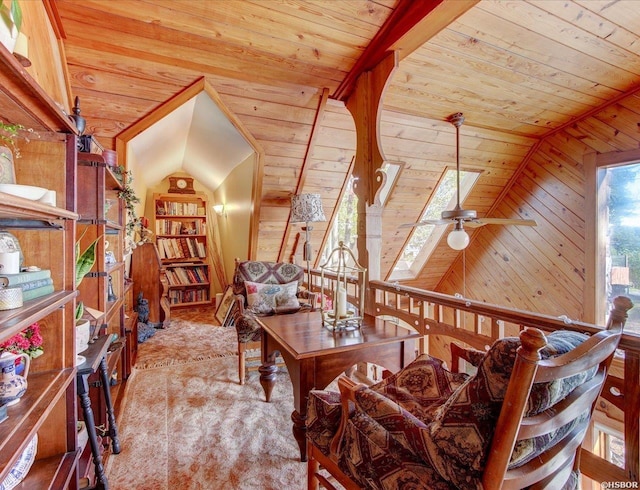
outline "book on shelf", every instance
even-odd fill
[[[35,280],[14,285],[16,287],[20,287],[23,291],[27,291],[39,288],[44,286],[53,285],[53,279],[49,277],[49,278]]]
[[[198,258],[206,258],[206,250],[204,244],[194,238],[182,238],[161,238],[157,240],[157,246],[160,257],[165,259]]]
[[[44,286],[22,292],[23,297],[23,301],[26,301],[38,298],[54,292],[54,287],[51,283],[51,285]]]
[[[0,274],[0,286],[4,287],[13,286],[24,283],[38,280],[42,279],[46,279],[51,277],[51,271],[47,269],[36,271],[26,271],[14,274]]]
[[[209,295],[208,289],[204,289],[200,289],[182,290],[170,290],[168,296],[170,304],[188,303],[205,302],[209,302]]]
[[[156,214],[170,216],[205,216],[205,208],[197,203],[164,201],[156,202]]]

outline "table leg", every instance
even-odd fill
[[[270,402],[272,392],[275,385],[276,377],[277,372],[278,368],[275,362],[275,356],[269,356],[268,360],[261,365],[259,369],[260,375],[260,383],[264,391],[265,395],[266,402]]]
[[[121,449],[118,432],[112,401],[110,389],[110,380],[108,376],[108,371],[106,357],[103,357],[100,363],[99,369],[105,400],[108,419],[109,430],[109,434],[112,444],[112,449],[114,454],[120,454]]]
[[[306,423],[307,415],[302,415],[296,410],[294,410],[291,415],[291,419],[293,422],[293,426],[292,431],[295,438],[298,444],[300,451],[300,462],[307,462],[307,449],[306,436],[307,430]]]
[[[108,490],[108,482],[105,474],[98,443],[93,412],[91,407],[91,403],[89,395],[88,375],[79,375],[77,378],[77,391],[82,407],[85,424],[88,432],[89,440],[96,472],[96,480],[95,490]]]

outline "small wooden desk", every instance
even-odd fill
[[[410,341],[419,338],[420,334],[387,321],[368,316],[363,321],[360,331],[340,332],[334,333],[323,327],[319,310],[286,315],[278,315],[258,318],[263,329],[262,342],[262,365],[260,369],[260,381],[265,393],[266,401],[269,402],[275,382],[277,369],[275,360],[279,352],[285,362],[292,382],[295,408],[292,414],[294,436],[298,442],[302,461],[307,461],[306,446],[306,423],[308,394],[311,389],[323,389],[341,373],[360,362],[368,362],[380,365],[395,372],[403,367],[415,358],[415,348]]]

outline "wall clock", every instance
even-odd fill
[[[195,194],[195,191],[193,187],[193,178],[187,177],[169,177],[169,181],[170,185],[168,192],[172,193]]]

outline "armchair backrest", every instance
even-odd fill
[[[482,479],[484,489],[520,489],[536,484],[536,488],[563,488],[566,481],[578,474],[581,445],[590,422],[591,415],[601,391],[612,359],[619,342],[626,319],[626,312],[631,306],[628,298],[618,297],[607,322],[607,329],[592,335],[578,346],[559,356],[541,359],[540,352],[547,344],[547,340],[540,330],[527,328],[520,334],[521,344],[518,350],[500,414],[497,421]],[[547,406],[532,407],[532,398],[538,389],[554,382],[565,382],[571,379],[576,380],[562,399]],[[519,449],[525,448],[532,454],[516,464]]]
[[[238,295],[242,295],[246,298],[245,281],[267,284],[286,284],[297,280],[299,289],[304,281],[304,269],[296,264],[281,262],[257,261],[242,261],[236,260],[236,265],[232,284],[234,294]]]

